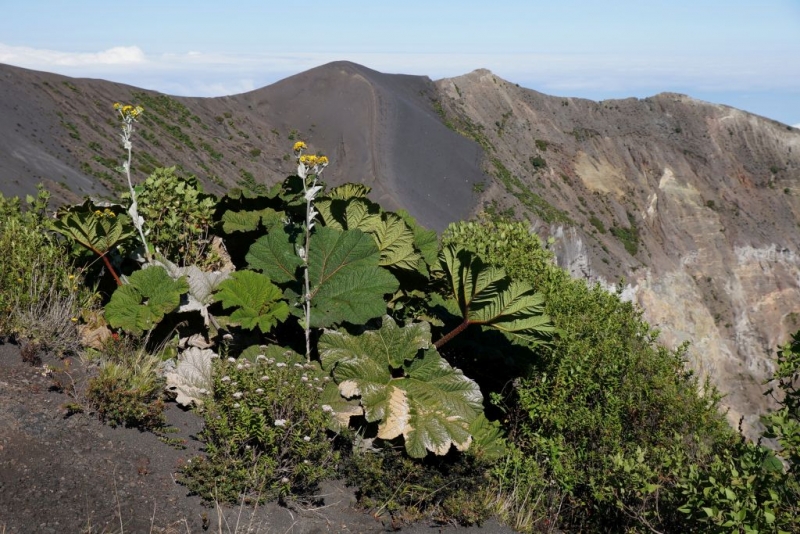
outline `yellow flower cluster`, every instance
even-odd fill
[[[117,216],[114,212],[107,208],[103,209],[105,210],[95,210],[94,215],[101,218],[105,217],[110,218],[114,218]]]
[[[328,159],[326,156],[306,155],[302,155],[299,160],[300,162],[308,167],[321,166],[328,166]]]
[[[121,114],[123,118],[127,118],[136,119],[145,109],[141,106],[134,106],[126,104],[124,105],[116,101],[113,106],[115,110],[118,110]]]
[[[294,144],[293,149],[293,151],[298,152],[302,150],[307,148],[307,146],[304,142],[300,141],[298,141]]]

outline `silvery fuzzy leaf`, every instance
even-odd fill
[[[223,281],[230,277],[230,273],[217,271],[213,272],[206,272],[193,265],[180,267],[162,256],[151,263],[164,267],[172,279],[177,280],[184,276],[189,285],[189,290],[177,311],[181,312],[198,311],[202,316],[207,327],[210,321],[207,307],[214,302],[213,295]]]
[[[306,190],[304,197],[307,201],[313,201],[316,196],[318,193],[322,188],[322,186],[318,185],[311,187]]]
[[[212,387],[212,360],[219,356],[209,349],[202,349],[191,347],[179,355],[177,365],[174,370],[165,373],[166,389],[177,395],[176,402],[183,406],[202,405],[204,397],[208,394]]]

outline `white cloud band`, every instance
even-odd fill
[[[106,65],[139,65],[147,62],[144,52],[137,46],[123,47],[125,46],[115,47],[100,52],[86,53],[65,52],[45,49],[37,49],[28,47],[10,46],[0,43],[0,62],[29,68],[34,67],[44,68],[49,67],[74,67]]]

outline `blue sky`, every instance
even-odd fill
[[[333,60],[350,60],[383,72],[427,75],[435,79],[463,74],[484,67],[507,80],[548,94],[602,99],[652,95],[664,91],[681,92],[700,99],[734,106],[790,124],[800,124],[800,0],[651,0],[547,0],[490,0],[318,1],[290,2],[215,0],[143,0],[126,4],[95,0],[4,0],[0,25],[0,62],[74,76],[102,78],[179,95],[216,96],[248,91]]]

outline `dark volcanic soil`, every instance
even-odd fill
[[[163,443],[153,434],[130,429],[110,428],[88,414],[67,415],[63,405],[71,400],[68,396],[50,390],[54,381],[43,375],[43,368],[23,363],[17,345],[0,344],[0,534],[109,532],[144,533],[191,533],[202,532],[233,533],[374,533],[392,530],[387,518],[379,519],[353,509],[353,491],[338,483],[327,484],[319,490],[323,505],[314,507],[266,505],[255,510],[235,507],[221,510],[204,506],[199,498],[187,496],[187,489],[175,482],[175,474],[181,464],[200,452],[201,443],[194,438],[202,424],[202,419],[171,404],[167,411],[168,421],[179,431],[171,436],[186,440],[186,450],[178,450]],[[422,524],[401,528],[406,533],[462,532],[507,533],[513,532],[492,522],[483,528],[456,529]],[[45,359],[45,364],[60,365],[58,361]]]

